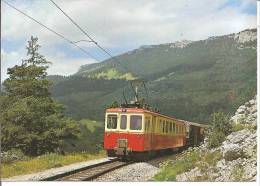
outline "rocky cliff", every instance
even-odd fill
[[[225,140],[220,147],[213,149],[208,149],[205,141],[201,146],[188,149],[188,151],[199,151],[203,154],[210,152],[211,153],[218,152],[221,154],[217,161],[214,165],[210,165],[206,162],[202,160],[198,163],[195,168],[183,173],[176,176],[177,181],[242,181],[256,181],[257,169],[257,135],[256,131],[257,117],[257,107],[256,96],[251,100],[238,108],[235,114],[231,119],[234,123],[236,131],[233,132],[227,136]]]
[[[257,104],[256,95],[253,99],[247,102],[243,105],[240,106],[237,110],[235,114],[231,119],[235,124],[239,124],[248,125],[246,124],[252,125],[256,125],[257,121]]]

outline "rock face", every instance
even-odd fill
[[[243,105],[238,108],[235,114],[230,120],[236,124],[243,124],[248,125],[246,124],[252,125],[256,125],[257,119],[257,104],[256,95],[253,99],[247,102]]]
[[[200,147],[196,147],[199,151],[206,152],[214,152],[218,151],[221,153],[221,157],[214,166],[203,162],[205,164],[204,169],[199,169],[199,166],[187,172],[185,172],[176,176],[176,181],[242,181],[256,181],[257,171],[257,139],[256,124],[256,110],[256,96],[255,98],[246,103],[238,108],[235,116],[230,119],[236,123],[240,123],[242,121],[236,122],[238,118],[241,119],[239,115],[243,115],[243,121],[246,121],[245,125],[242,125],[243,127],[240,131],[233,132],[227,136],[225,140],[220,147],[213,149],[208,149],[206,144],[204,142]]]
[[[186,40],[181,40],[183,41],[178,41],[174,43],[173,42],[170,46],[170,48],[185,48],[186,47],[191,43],[194,41]]]
[[[235,33],[234,39],[237,40],[238,43],[242,43],[254,41],[257,39],[257,34],[255,30],[253,29],[250,30],[250,29],[246,30],[245,30],[236,34]]]

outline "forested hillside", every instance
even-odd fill
[[[160,109],[162,113],[174,116],[178,118],[200,122],[207,123],[210,114],[218,110],[222,110],[227,113],[233,114],[236,108],[247,100],[251,99],[256,93],[256,54],[256,29],[251,29],[237,33],[223,36],[211,37],[205,40],[195,41],[183,41],[159,45],[143,46],[137,49],[118,56],[117,57],[121,62],[110,59],[100,63],[82,66],[77,73],[69,77],[53,76],[49,77],[54,83],[52,89],[52,93],[56,99],[60,101],[68,107],[67,114],[77,119],[86,118],[103,121],[104,109],[114,101],[123,102],[122,92],[124,87],[129,86],[128,81],[137,78],[142,78],[146,80],[149,93],[148,101],[151,105]]]

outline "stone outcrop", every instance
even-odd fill
[[[173,42],[170,46],[170,48],[185,48],[186,47],[194,41],[186,40],[181,40],[183,41],[178,41],[174,43]]]
[[[256,95],[253,99],[247,102],[243,105],[240,106],[237,110],[235,114],[230,120],[236,124],[245,124],[256,125],[257,119],[257,104]]]
[[[207,147],[206,140],[200,147],[192,148],[203,152],[214,152],[219,151],[221,154],[221,158],[217,161],[215,165],[210,165],[204,162],[203,169],[201,169],[197,166],[191,170],[183,173],[176,176],[176,181],[256,181],[257,171],[257,143],[256,120],[256,97],[243,105],[239,107],[235,115],[231,120],[236,124],[241,124],[241,121],[235,122],[239,119],[243,118],[243,126],[240,130],[233,132],[227,136],[225,141],[223,142],[221,146],[214,149],[208,149]],[[243,117],[239,117],[242,113]]]
[[[257,33],[255,29],[249,29],[245,30],[235,34],[234,37],[235,41],[236,39],[238,43],[244,43],[254,41],[257,39]]]

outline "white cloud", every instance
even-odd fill
[[[255,26],[252,22],[256,20],[256,16],[247,15],[243,15],[238,7],[224,9],[220,11],[217,9],[227,1],[225,0],[217,0],[219,1],[205,0],[196,1],[190,0],[180,0],[152,1],[146,0],[142,1],[96,0],[82,0],[72,1],[56,0],[55,2],[61,6],[65,11],[95,38],[107,47],[112,46],[116,47],[133,46],[142,44],[167,42],[181,39],[180,33],[185,33],[184,37],[195,40],[211,36],[217,32],[225,34],[240,29]],[[84,39],[84,35],[73,25],[69,21],[50,1],[29,1],[32,3],[23,6],[19,3],[14,3],[29,14],[68,37],[74,40]],[[27,37],[33,33],[37,33],[43,41],[51,44],[63,41],[56,36],[50,33],[27,18],[4,5],[3,8],[3,37],[13,37],[11,38]],[[204,27],[209,27],[217,25],[216,31],[204,30]],[[237,24],[232,23],[241,22],[239,29]],[[89,42],[82,45],[90,46]],[[246,0],[243,4],[251,2]],[[200,31],[194,33],[194,29]]]
[[[63,75],[71,75],[77,72],[80,66],[87,64],[90,64],[95,62],[96,61],[92,59],[80,58],[76,58],[68,57],[63,53],[60,52],[55,54],[57,55],[48,57],[48,61],[52,62],[49,67],[48,72],[48,74],[56,75],[54,74]]]
[[[80,66],[87,64],[90,64],[96,62],[92,59],[83,57],[81,58],[75,58],[69,57],[65,54],[62,52],[54,51],[50,52],[49,50],[48,57],[47,56],[46,59],[51,62],[47,71],[49,75],[71,75],[75,73],[76,73]],[[8,77],[7,73],[7,69],[14,66],[15,65],[19,65],[22,63],[22,59],[27,59],[25,49],[22,48],[16,51],[7,52],[2,49],[1,50],[1,55],[2,65],[1,74],[2,80],[6,79]]]
[[[204,39],[211,36],[217,35],[221,35],[240,31],[247,28],[256,27],[256,15],[252,15],[243,13],[242,9],[249,4],[252,4],[252,0],[245,0],[240,7],[231,6],[220,9],[228,0],[221,0],[216,1],[208,0],[201,0],[197,1],[191,0],[130,0],[126,1],[114,0],[76,0],[72,1],[58,0],[54,1],[104,47],[116,49],[133,49],[142,45],[167,43],[182,39],[197,40]],[[48,48],[58,44],[64,43],[64,41],[48,31],[1,2],[2,4],[2,38],[14,41],[27,39],[32,35],[38,36],[44,51]],[[85,39],[84,35],[48,0],[41,1],[15,0],[10,2],[33,17],[74,41],[82,39]],[[58,54],[52,53],[51,57],[55,63],[49,70],[53,73],[62,69],[65,75],[69,73],[69,65],[73,70],[78,65],[93,62],[88,59],[82,59],[63,57],[58,57]],[[87,49],[93,49],[94,45],[90,43],[81,43],[79,44]],[[68,67],[61,66],[61,64],[68,64]],[[56,47],[55,52],[60,51]],[[67,61],[63,63],[59,60]],[[60,52],[65,54],[65,51]],[[97,49],[101,54],[101,51]]]
[[[7,73],[7,69],[15,65],[18,65],[22,63],[21,59],[24,59],[24,55],[20,55],[22,54],[21,50],[17,51],[13,51],[9,52],[3,51],[5,50],[1,48],[1,79],[2,81],[8,77]]]

